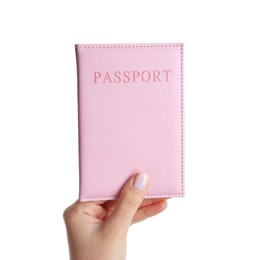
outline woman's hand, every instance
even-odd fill
[[[63,214],[66,227],[71,260],[123,260],[126,256],[126,245],[128,229],[131,224],[139,222],[157,214],[163,211],[167,205],[165,199],[148,199],[144,200],[145,193],[149,184],[149,179],[146,174],[140,173],[130,178],[123,188],[118,200],[108,201],[86,202],[81,202],[77,201],[67,208]]]

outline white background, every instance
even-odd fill
[[[128,260],[151,259],[207,260],[222,259],[260,259],[260,213],[259,209],[260,189],[259,175],[260,133],[259,115],[260,111],[260,44],[259,31],[260,17],[257,1],[169,1],[165,0],[155,1],[134,0],[130,1],[1,1],[0,8],[0,195],[0,259],[68,259],[67,241],[62,215],[64,209],[78,198],[77,94],[76,89],[76,68],[74,43],[143,43],[185,42],[185,142],[186,198],[170,199],[167,210],[160,215],[133,226],[129,234]]]

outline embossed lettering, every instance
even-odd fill
[[[101,73],[99,72],[94,72],[94,83],[97,83],[97,79],[101,77]]]
[[[120,83],[121,81],[121,76],[120,78],[121,72],[120,71],[116,71],[115,73],[115,77],[114,82],[116,83]]]
[[[104,83],[112,83],[112,81],[108,72],[106,72],[105,75],[103,82]]]
[[[171,70],[163,70],[163,74],[164,72],[166,76],[166,81],[169,81],[169,73],[171,73]]]
[[[95,84],[100,83],[106,84],[115,83],[138,83],[142,82],[146,83],[153,82],[167,82],[171,80],[172,74],[172,70],[168,69],[164,70],[147,70],[139,71],[141,70],[137,70],[115,71],[112,72],[108,71],[103,72],[97,71],[95,71],[93,75],[93,81]]]
[[[124,74],[123,72],[124,77],[123,81],[126,83],[130,82],[130,72],[128,71],[124,71]]]

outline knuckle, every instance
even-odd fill
[[[141,197],[139,195],[130,193],[131,192],[127,192],[123,195],[122,200],[122,204],[126,209],[131,210],[137,208],[141,202]]]
[[[63,212],[63,218],[66,219],[69,213],[70,209],[70,207],[67,207]]]
[[[65,223],[67,224],[71,222],[76,217],[80,210],[76,203],[73,203],[73,204],[66,208],[63,212],[63,218]]]
[[[66,208],[63,213],[63,218],[65,223],[68,223],[72,216],[72,213],[71,206],[67,208]]]

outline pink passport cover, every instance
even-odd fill
[[[78,94],[79,160],[80,188],[79,193],[80,201],[105,200],[117,199],[123,185],[131,175],[140,172],[146,172],[150,178],[150,186],[145,198],[164,198],[184,196],[184,105],[183,76],[183,43],[169,43],[165,44],[75,44],[77,67]]]

